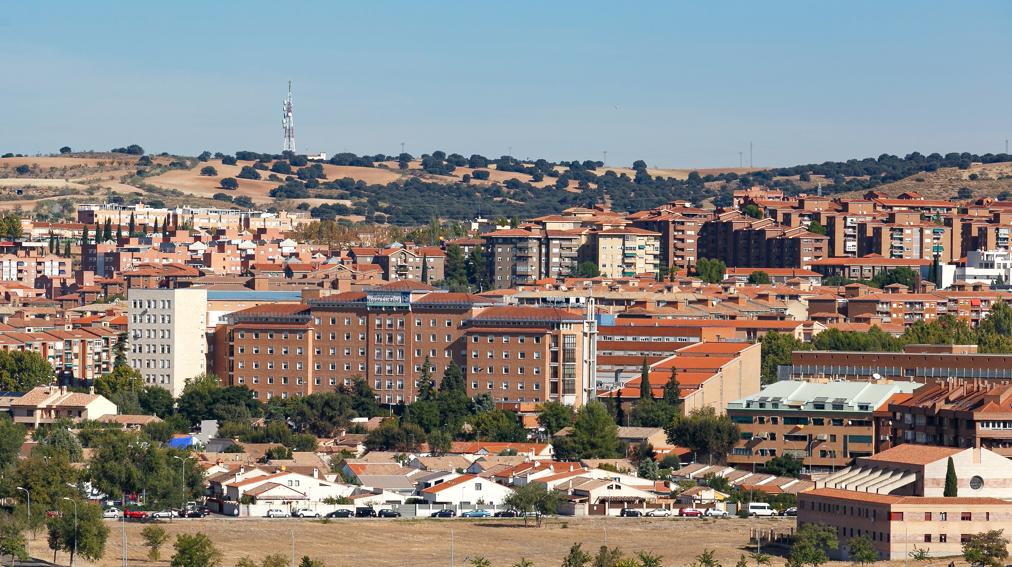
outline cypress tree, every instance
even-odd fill
[[[664,402],[670,405],[674,406],[681,403],[680,394],[680,386],[677,380],[675,368],[672,368],[668,382],[664,385],[663,398]]]
[[[83,228],[82,236],[81,241],[82,246],[89,243],[89,228],[86,224]]]
[[[64,256],[68,258],[72,257],[71,243],[69,240],[65,242],[64,249]]]
[[[641,371],[640,398],[642,400],[652,399],[652,391],[649,380],[649,365],[646,358],[644,356]]]
[[[111,219],[106,218],[103,229],[103,241],[107,241],[111,240],[113,235],[112,230]]]
[[[943,497],[958,497],[958,483],[953,460],[950,455],[947,462],[947,469],[945,479]]]
[[[131,213],[128,223],[128,233],[130,237],[136,236],[135,231],[136,228],[135,217],[133,213]]]
[[[429,281],[427,257],[423,255],[422,261],[421,280],[422,282],[427,284]]]

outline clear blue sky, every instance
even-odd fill
[[[753,140],[755,165],[784,165],[894,153],[946,151],[999,152],[1012,133],[1012,3],[1005,1],[691,2],[265,2],[134,2],[6,2],[0,15],[0,109],[0,152],[55,152],[61,145],[102,150],[137,142],[150,151],[195,154],[203,149],[280,151],[280,106],[288,78],[294,80],[297,141],[300,151],[398,153],[402,140],[413,155],[435,149],[498,156],[512,147],[514,156],[598,160],[606,149],[609,164],[628,164],[637,158],[661,167],[714,167],[735,165]]]

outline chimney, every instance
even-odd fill
[[[318,468],[314,467],[313,470],[313,477],[314,479],[318,479],[319,477],[319,472]]]

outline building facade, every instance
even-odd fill
[[[201,288],[167,289],[135,289],[128,292],[128,312],[129,358],[131,366],[140,372],[146,384],[163,387],[177,397],[182,391],[187,380],[207,371],[207,343],[206,339],[207,291]]]

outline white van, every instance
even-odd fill
[[[776,511],[767,503],[761,502],[752,502],[748,504],[747,512],[749,516],[765,516],[767,517],[776,515]]]

